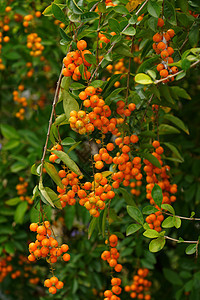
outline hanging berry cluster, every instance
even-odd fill
[[[145,268],[146,269],[139,268],[141,269],[138,269],[137,273],[138,274],[133,276],[133,281],[131,285],[129,285],[125,286],[125,291],[130,293],[130,297],[134,299],[139,299],[150,300],[151,298],[151,294],[150,296],[149,290],[152,284],[151,281],[147,280],[146,277],[148,276],[149,272],[149,270]]]
[[[174,67],[170,67],[169,64],[173,63],[173,58],[171,57],[174,52],[173,48],[169,46],[169,43],[173,37],[174,37],[175,33],[173,29],[170,29],[166,31],[168,32],[159,32],[154,35],[153,38],[154,43],[153,44],[153,48],[157,54],[160,54],[162,61],[161,63],[157,65],[157,70],[160,74],[161,78],[165,78],[169,75],[177,73],[178,71],[177,67],[173,66]],[[158,19],[158,27],[163,27],[164,23],[163,19]],[[170,79],[172,82],[174,79],[172,76]],[[166,80],[166,82],[168,81],[170,80]]]

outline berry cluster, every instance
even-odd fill
[[[174,52],[173,48],[169,46],[169,43],[173,37],[174,37],[175,33],[173,29],[170,29],[166,31],[168,32],[159,32],[154,35],[153,38],[154,43],[153,44],[153,48],[157,54],[160,54],[162,61],[161,63],[157,65],[157,69],[160,74],[161,78],[164,78],[171,74],[174,74],[178,72],[178,71],[177,67],[169,67],[169,64],[173,63],[173,59],[171,56]],[[159,28],[164,26],[164,22],[162,19],[158,19],[158,24]],[[173,77],[169,79],[173,81]]]
[[[130,292],[130,297],[134,299],[139,299],[150,300],[151,298],[151,294],[150,296],[149,290],[152,284],[150,280],[144,279],[148,276],[149,270],[147,269],[143,269],[141,268],[137,270],[137,275],[133,276],[133,281],[131,285],[129,285],[125,286],[125,290],[126,292]]]
[[[30,255],[28,256],[28,260],[32,262],[33,262],[37,259],[44,258],[46,258],[47,262],[50,263],[54,263],[57,261],[58,257],[62,256],[63,261],[69,261],[70,259],[70,254],[67,253],[68,249],[69,251],[69,246],[66,244],[62,244],[59,248],[57,240],[55,238],[51,237],[52,232],[50,228],[50,222],[46,221],[40,225],[36,223],[31,223],[30,226],[30,230],[34,232],[37,232],[36,241],[29,244],[29,249]],[[52,277],[51,279],[47,279],[45,282],[45,286],[49,288],[49,292],[53,294],[55,294],[57,290],[57,289],[61,289],[63,287],[63,283],[56,278],[57,277]]]
[[[125,76],[127,76],[122,74],[129,72],[127,71],[129,70],[125,67],[124,62],[124,58],[121,59],[113,65],[109,64],[106,68],[107,69],[109,73],[117,74],[121,74],[123,75],[119,78],[121,79]],[[118,81],[117,81],[114,83],[114,87],[118,88],[120,86],[120,82]],[[111,79],[109,78],[106,80],[108,81]]]
[[[49,289],[49,293],[54,294],[56,294],[57,290],[58,288],[58,290],[63,288],[64,285],[62,281],[59,281],[57,277],[54,276],[49,279],[46,279],[44,282],[44,286],[48,287]]]
[[[24,119],[25,109],[23,107],[27,107],[28,103],[27,102],[27,98],[23,96],[22,97],[22,93],[24,90],[24,85],[20,84],[18,87],[18,90],[14,90],[13,93],[13,98],[14,102],[15,102],[21,105],[22,106],[19,110],[15,115],[18,119],[22,120]]]
[[[25,15],[23,19],[23,25],[25,28],[29,26],[31,23],[31,22],[34,18],[34,16],[30,14],[26,15]],[[40,11],[36,11],[35,13],[35,17],[39,18],[41,16],[41,12]]]
[[[19,195],[21,200],[23,201],[27,201],[30,205],[31,203],[32,205],[33,201],[29,196],[26,196],[28,184],[23,177],[19,177],[19,179],[20,183],[16,185],[17,194]]]
[[[106,244],[109,244],[110,251],[104,251],[101,255],[102,260],[107,261],[110,267],[115,269],[114,270],[117,272],[121,272],[122,268],[122,265],[117,262],[118,259],[120,255],[116,247],[118,242],[118,239],[116,235],[113,234],[109,236],[109,241],[106,240]],[[120,287],[121,283],[121,279],[117,277],[113,277],[111,280],[112,289],[110,290],[106,290],[104,293],[104,300],[119,300],[121,299],[117,296],[115,295],[120,295],[122,291],[122,288]]]
[[[51,155],[49,157],[49,161],[54,163],[57,158],[58,160],[58,156],[52,152],[51,152]],[[62,146],[58,144],[57,144],[50,149],[53,151],[54,150],[61,151],[62,150]]]
[[[77,49],[79,50],[69,52],[65,58],[63,59],[63,63],[65,67],[62,72],[64,76],[69,77],[71,77],[72,75],[73,80],[77,81],[81,79],[81,77],[80,66],[83,65],[83,73],[84,79],[88,79],[87,80],[90,78],[91,74],[87,69],[87,67],[90,67],[91,65],[85,58],[85,54],[90,54],[92,53],[88,50],[86,50],[87,46],[87,45],[86,41],[82,40],[81,40],[77,42]]]
[[[120,255],[116,247],[118,243],[118,237],[116,235],[112,234],[109,238],[109,241],[106,241],[107,244],[109,244],[110,250],[108,251],[104,251],[101,255],[102,260],[107,261],[110,267],[113,268],[117,272],[121,272],[122,269],[122,265],[120,264],[118,264],[117,259],[118,259]]]
[[[42,39],[39,37],[37,33],[32,33],[27,36],[27,48],[30,49],[30,55],[36,57],[41,56],[44,49],[44,47],[41,43]]]
[[[7,256],[4,258],[1,257],[0,260],[0,283],[2,282],[7,275],[11,272],[12,272],[13,268],[11,264],[7,263],[9,262],[13,259],[12,258],[11,256]]]

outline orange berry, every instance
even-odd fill
[[[56,294],[57,290],[56,287],[52,286],[49,288],[49,293],[54,294]]]
[[[36,232],[38,227],[37,223],[33,223],[31,224],[30,225],[30,229],[31,231]]]
[[[164,25],[164,20],[162,18],[158,18],[158,21],[157,26],[159,27],[163,27]]]
[[[58,282],[55,287],[58,289],[62,289],[64,285],[62,281],[58,281]]]
[[[87,44],[86,41],[82,40],[81,40],[77,42],[77,48],[80,50],[85,50],[87,48]]]
[[[44,285],[49,288],[53,285],[52,284],[50,280],[51,279],[47,279],[44,281]]]
[[[70,255],[67,253],[65,253],[62,258],[63,258],[64,261],[69,261],[70,259]]]

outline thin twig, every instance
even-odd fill
[[[182,70],[180,71],[175,74],[170,75],[162,79],[154,81],[154,84],[158,84],[159,83],[165,81],[170,78],[174,77],[180,74],[185,72],[186,71]],[[197,60],[197,61],[193,63],[190,67],[191,68],[195,67],[200,61],[200,60]]]
[[[185,243],[196,244],[199,242],[197,241],[187,241],[185,240],[181,241],[177,239],[172,238],[168,236],[164,236],[165,239],[171,240],[175,242],[179,242],[180,244],[180,242]]]
[[[52,106],[51,114],[50,116],[48,130],[45,144],[41,161],[41,166],[40,177],[40,181],[42,181],[43,168],[45,156],[46,154],[48,142],[50,134],[50,132],[53,120],[54,112],[57,101],[59,89],[60,87],[62,75],[63,65],[62,67],[57,84],[57,85],[56,89]]]
[[[200,218],[194,218],[184,217],[176,215],[171,214],[163,211],[163,213],[170,216],[174,216],[180,218],[181,219],[193,221],[200,221]]]
[[[125,98],[126,105],[127,107],[128,97],[129,91],[130,81],[130,77],[131,63],[132,57],[129,57],[129,64],[128,68],[127,81],[126,97]],[[133,53],[134,45],[134,35],[132,38],[131,49],[131,53]]]
[[[146,109],[142,118],[141,123],[142,124],[145,118],[149,107],[152,101],[154,95],[153,93],[148,101]]]
[[[93,73],[90,79],[89,83],[91,82],[93,78],[96,74],[99,68],[105,59],[104,57],[99,63]],[[150,0],[146,0],[138,10],[136,13],[137,16],[143,8],[148,2]],[[107,52],[107,54],[110,54],[117,42],[113,42],[112,44],[111,42],[111,46]],[[127,24],[127,26],[125,26],[121,33],[122,34],[131,24]]]

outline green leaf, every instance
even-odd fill
[[[159,237],[155,239],[150,242],[149,246],[149,250],[152,252],[157,252],[161,250],[161,248],[162,250],[164,246],[166,242],[166,241],[164,237]]]
[[[188,134],[189,134],[189,130],[188,129],[181,119],[179,119],[179,118],[169,114],[165,114],[164,117],[164,119],[166,119],[173,123],[175,125],[180,129],[181,129]]]
[[[14,206],[21,202],[21,199],[19,197],[15,197],[15,198],[10,199],[4,202],[6,203],[6,204],[10,206]]]
[[[162,227],[165,228],[169,228],[174,227],[174,218],[171,216],[167,217],[162,223]]]
[[[145,159],[146,159],[155,166],[159,168],[161,168],[161,167],[160,163],[156,157],[149,153],[144,153],[142,154]]]
[[[195,23],[192,27],[189,33],[189,40],[190,44],[192,47],[196,47],[198,45],[199,37],[199,24]]]
[[[60,34],[63,40],[64,40],[68,42],[70,42],[72,40],[71,37],[69,37],[63,29],[59,27]],[[66,78],[65,76],[64,78]]]
[[[176,128],[170,125],[166,124],[161,124],[159,127],[159,133],[160,135],[171,134],[177,134],[181,132]]]
[[[181,68],[185,71],[189,69],[191,65],[191,61],[187,60],[189,59],[183,59],[185,60],[181,61]]]
[[[189,100],[191,100],[191,98],[189,94],[185,91],[186,90],[182,88],[177,86],[170,87],[170,89],[179,97]]]
[[[152,131],[143,131],[138,135],[142,136],[155,138],[158,136]]]
[[[0,223],[4,223],[8,221],[9,220],[5,217],[3,216],[0,216]]]
[[[34,175],[40,176],[39,175],[39,173],[38,175],[36,164],[32,165],[31,169],[31,173]]]
[[[42,195],[47,202],[53,207],[55,207],[53,203],[51,198],[45,189],[41,181],[39,183],[39,189]]]
[[[21,202],[18,206],[17,206],[14,217],[14,221],[18,224],[22,224],[23,222],[24,216],[28,208],[28,202],[26,201]]]
[[[72,145],[76,143],[76,142],[73,138],[69,137],[67,137],[63,140],[62,141],[62,145]]]
[[[3,147],[4,150],[10,150],[15,148],[19,146],[20,145],[20,141],[19,140],[11,139],[13,140],[9,140]]]
[[[7,139],[15,139],[15,140],[20,138],[19,134],[18,133],[15,129],[16,128],[14,128],[9,125],[5,124],[1,124],[1,132],[3,136]]]
[[[62,189],[64,188],[63,183],[62,185],[61,178],[59,176],[57,171],[54,165],[50,163],[45,161],[44,163],[44,167],[49,175],[53,180],[56,184],[58,186]]]
[[[62,90],[61,95],[62,93],[63,101],[63,106],[67,119],[68,120],[70,116],[70,112],[73,110],[78,111],[79,109],[79,105],[77,101],[65,90]]]
[[[128,226],[126,230],[126,236],[128,236],[136,232],[143,227],[141,226],[143,225],[137,224],[132,224]]]
[[[152,67],[152,64],[156,62],[157,60],[158,62],[158,57],[156,56],[152,58],[150,58],[146,60],[141,64],[137,70],[137,73],[141,73],[145,72]]]
[[[157,184],[155,184],[152,190],[151,194],[153,199],[157,206],[158,205],[160,208],[162,203],[163,197],[162,190],[160,186]]]
[[[105,81],[99,80],[95,80],[91,82],[90,85],[96,88],[102,87],[105,83]]]
[[[149,78],[151,77],[143,73],[138,73],[135,77],[135,82],[141,84],[145,85],[152,84],[153,82],[151,78]]]
[[[71,11],[75,14],[79,15],[83,13],[83,12],[80,8],[76,3],[75,0],[68,0],[68,6]]]
[[[17,162],[16,162],[13,164],[12,165],[10,169],[12,171],[10,172],[17,173],[22,170],[26,168],[28,165],[28,161],[25,163],[24,163],[20,161]]]
[[[84,57],[88,63],[96,65],[96,59],[94,55],[90,54],[85,54]]]
[[[60,125],[58,126],[64,125],[69,123],[67,120],[66,114],[64,113],[58,116],[57,117],[54,123],[54,125]]]
[[[116,5],[118,6],[114,6],[113,9],[114,11],[120,14],[125,14],[125,15],[129,14],[129,12],[126,7],[121,5]]]
[[[175,156],[176,157],[178,158],[180,162],[183,162],[184,160],[180,153],[179,152],[176,147],[169,143],[162,143],[169,148]]]
[[[128,204],[127,209],[127,211],[131,218],[132,218],[137,222],[142,225],[144,224],[144,221],[143,216],[141,212],[138,208],[134,206],[129,206]]]
[[[111,99],[115,97],[122,91],[126,89],[127,88],[123,87],[121,88],[117,88],[109,94],[109,96],[105,98],[105,101],[108,106],[111,102]]]
[[[55,18],[65,24],[66,24],[66,19],[65,15],[60,7],[54,3],[52,3],[52,12]]]
[[[14,254],[16,249],[15,248],[14,243],[10,241],[9,241],[5,243],[4,247],[6,252],[10,254]]]
[[[81,142],[80,140],[79,142],[77,142],[73,145],[67,150],[67,154],[68,154],[76,148]]]
[[[136,205],[134,201],[132,196],[130,196],[130,193],[125,189],[120,187],[119,190],[119,192],[121,192],[126,203],[131,206],[135,206],[136,208]]]
[[[106,206],[103,213],[102,224],[102,236],[104,239],[105,235],[105,230],[106,226],[107,214],[108,210],[107,212],[107,208]]]
[[[156,238],[160,236],[160,235],[157,231],[152,229],[149,229],[147,230],[142,234],[146,237],[149,238]]]
[[[99,16],[99,14],[95,12],[86,12],[82,14],[81,17],[81,21],[86,22],[97,19]]]
[[[187,253],[185,254],[191,255],[195,253],[197,248],[197,244],[192,244],[188,246],[185,251]]]
[[[102,13],[105,13],[106,11],[106,6],[105,2],[100,2],[98,5],[98,11]]]
[[[152,214],[158,211],[159,210],[154,207],[155,206],[150,205],[148,205],[144,207],[142,211],[143,214],[148,214],[146,215]]]
[[[90,223],[88,230],[88,239],[90,239],[92,235],[93,232],[97,226],[97,224],[98,218],[94,217],[93,218]]]
[[[174,216],[173,218],[175,219],[173,219],[174,225],[177,229],[181,227],[181,219],[178,217]]]
[[[133,27],[129,26],[126,30],[122,31],[122,34],[130,36],[134,36],[136,33],[136,29]]]
[[[49,6],[45,8],[45,10],[41,13],[45,16],[52,16],[52,5],[49,5]]]
[[[175,211],[173,207],[171,205],[167,204],[162,204],[161,207],[163,209],[170,212],[171,214],[175,215]]]
[[[65,224],[68,230],[71,230],[73,228],[74,218],[75,220],[76,211],[75,206],[68,206],[66,210],[65,211],[65,217],[64,215],[65,220]]]
[[[83,84],[76,82],[74,82],[70,84],[70,89],[73,90],[85,89],[85,86]]]
[[[119,43],[121,44],[117,44],[114,48],[113,51],[120,55],[126,56],[129,57],[133,57],[133,55],[130,51],[130,48],[126,45],[128,44],[123,43]]]
[[[160,14],[160,6],[156,3],[158,2],[153,1],[149,1],[147,6],[147,10],[151,16],[156,17],[154,18],[159,18]]]
[[[62,206],[59,198],[58,197],[58,196],[53,190],[48,187],[45,187],[45,190],[51,199],[53,203],[58,209],[62,209]]]
[[[78,175],[82,175],[81,171],[80,170],[76,164],[65,152],[61,151],[53,150],[55,151],[51,151],[55,154],[63,161],[68,168]]]
[[[169,269],[165,268],[164,267],[163,272],[165,277],[168,281],[174,285],[178,285],[182,286],[183,284],[183,283],[178,274],[175,272]]]
[[[121,32],[119,23],[116,19],[112,18],[108,20],[108,24],[112,32],[113,31],[116,33],[120,33]]]
[[[172,5],[168,0],[164,2],[164,15],[168,22],[173,25],[176,26],[177,22],[176,21],[176,14],[174,5]]]

